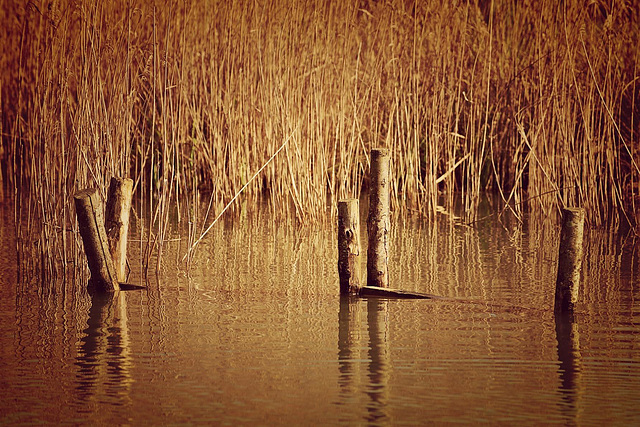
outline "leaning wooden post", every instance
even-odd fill
[[[74,197],[79,228],[88,262],[91,273],[91,278],[92,288],[97,292],[114,292],[120,289],[107,242],[106,232],[104,226],[104,216],[100,197],[96,189],[87,189],[77,192]]]
[[[123,282],[126,280],[126,265],[127,241],[133,184],[133,180],[128,178],[124,179],[112,177],[109,188],[105,213],[105,225],[110,251],[117,276],[118,281]]]
[[[367,286],[388,287],[388,236],[390,227],[389,182],[389,149],[378,148],[371,151],[371,156],[369,213],[367,225],[368,231]]]
[[[338,202],[338,266],[341,294],[354,294],[358,292],[359,286],[359,269],[358,258],[360,250],[359,236],[360,232],[359,221],[359,199],[346,199]]]
[[[560,239],[557,279],[556,283],[555,302],[554,311],[557,313],[572,312],[574,305],[577,301],[581,272],[583,253],[583,234],[585,214],[584,209],[578,208],[567,208],[562,210],[562,227]]]

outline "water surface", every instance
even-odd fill
[[[187,245],[178,241],[167,244],[160,274],[145,283],[139,267],[140,243],[132,242],[132,282],[146,284],[146,290],[123,292],[116,298],[90,300],[80,283],[53,284],[17,278],[10,214],[4,211],[0,237],[6,244],[0,253],[0,424],[267,424],[370,424],[485,423],[496,424],[623,425],[640,424],[640,299],[637,249],[633,235],[592,230],[587,234],[583,282],[575,319],[553,317],[553,297],[559,229],[555,223],[542,224],[491,218],[471,227],[453,227],[444,222],[434,226],[415,218],[393,219],[390,277],[393,287],[447,296],[445,300],[395,300],[347,298],[338,296],[336,229],[333,223],[301,227],[292,222],[274,222],[267,210],[248,212],[217,224],[198,249],[190,273],[173,267]]]

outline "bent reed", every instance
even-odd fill
[[[137,199],[133,207],[147,222],[140,232],[144,242],[145,264],[155,249],[160,256],[175,216],[189,231],[189,247],[201,237],[208,225],[241,188],[250,205],[266,194],[273,212],[290,211],[302,222],[320,221],[339,199],[358,196],[365,187],[371,147],[387,147],[391,154],[391,201],[394,212],[419,212],[432,220],[440,212],[461,212],[465,223],[476,221],[482,192],[495,192],[517,217],[525,210],[547,216],[568,205],[585,207],[590,225],[637,221],[639,183],[640,13],[629,1],[537,1],[525,6],[513,0],[440,2],[432,1],[221,1],[171,0],[162,4],[143,1],[78,2],[58,1],[2,2],[1,160],[3,185],[15,197],[18,240],[36,248],[47,271],[66,266],[80,251],[72,195],[86,186],[107,189],[110,176],[133,177]]]

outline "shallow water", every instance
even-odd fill
[[[73,424],[370,424],[485,423],[498,424],[623,425],[640,424],[640,286],[636,242],[632,236],[591,230],[586,237],[583,281],[575,320],[553,317],[553,297],[559,228],[554,224],[502,222],[492,217],[473,228],[426,224],[418,220],[394,218],[391,239],[391,286],[450,297],[443,300],[398,300],[343,298],[338,295],[337,254],[334,224],[300,227],[287,222],[276,225],[266,211],[250,212],[217,225],[199,247],[189,275],[170,266],[184,253],[185,242],[169,242],[159,277],[148,282],[146,290],[121,292],[117,299],[91,300],[78,284],[55,285],[17,279],[14,245],[6,245],[0,253],[0,424],[68,423]],[[139,244],[133,242],[130,251],[134,272],[129,282],[141,283]],[[0,238],[11,243],[13,231],[5,214]]]

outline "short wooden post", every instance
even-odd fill
[[[358,258],[360,251],[359,234],[360,236],[359,217],[359,199],[346,199],[338,202],[338,266],[341,294],[354,294],[358,292],[359,286],[359,267]]]
[[[368,286],[381,287],[388,287],[389,283],[388,274],[388,236],[390,227],[389,182],[389,149],[378,148],[371,151],[370,189],[369,212],[367,224],[368,232],[367,282]]]
[[[108,193],[105,215],[105,225],[110,251],[117,276],[118,281],[123,282],[126,280],[126,266],[127,242],[133,183],[132,179],[128,178],[124,179],[113,177],[112,176]]]
[[[569,312],[573,311],[574,305],[577,301],[581,272],[583,253],[583,234],[585,214],[584,209],[578,208],[567,208],[562,210],[562,226],[560,240],[558,267],[556,286],[554,311],[557,313]]]
[[[110,253],[104,225],[104,216],[100,197],[96,189],[86,189],[78,192],[74,197],[79,228],[88,262],[91,273],[91,284],[90,289],[99,292],[114,292],[120,289]]]

